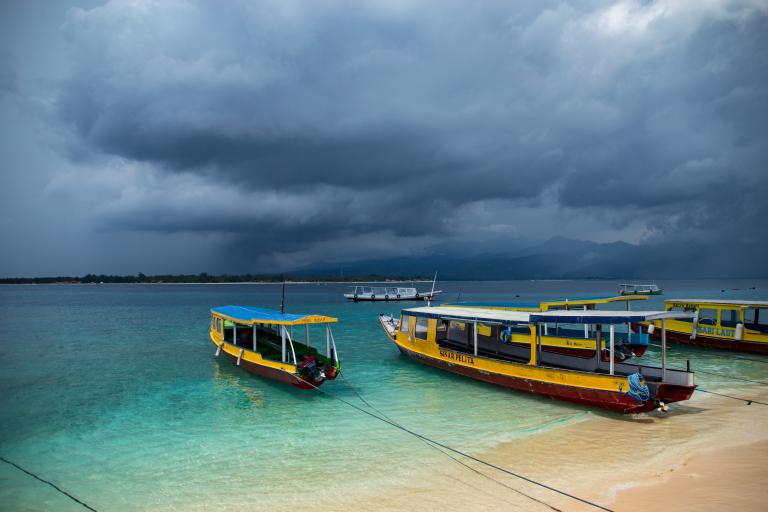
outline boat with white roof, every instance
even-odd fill
[[[419,362],[478,380],[526,392],[626,413],[644,412],[659,408],[666,411],[667,404],[689,399],[696,388],[692,371],[667,368],[666,360],[666,340],[662,333],[661,366],[617,363],[615,359],[615,326],[631,322],[658,321],[665,325],[667,321],[691,317],[690,313],[669,311],[517,311],[451,307],[419,307],[402,310],[399,321],[388,315],[380,315],[380,322],[388,336],[402,353]],[[597,353],[589,359],[542,351],[542,327],[544,323],[590,324],[595,326],[595,339],[601,344],[607,326],[609,357],[607,362]],[[509,329],[529,335],[528,347],[506,345],[501,340],[497,332]]]
[[[768,354],[768,301],[712,299],[671,299],[665,301],[666,311],[690,313],[690,317],[677,319],[666,323],[666,338],[676,342],[746,352]],[[646,322],[645,325],[649,334],[654,337],[660,337],[662,325],[658,322]]]

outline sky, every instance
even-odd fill
[[[438,253],[477,254],[560,237],[605,243],[621,241],[656,250],[713,253],[724,268],[735,264],[765,275],[768,233],[768,2],[755,0],[565,1],[237,1],[135,0],[72,2],[1,1],[0,13],[0,276],[81,275],[87,273],[281,272],[327,264]]]

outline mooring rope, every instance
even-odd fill
[[[748,399],[733,396],[715,392],[707,390],[701,388],[697,388],[697,391],[715,395],[728,398],[745,402],[749,405],[754,404],[764,405],[768,405],[768,403],[759,401],[758,400]]]
[[[579,497],[544,483],[525,476],[481,459],[418,433],[406,427],[364,409],[334,394],[322,389],[310,382],[298,377],[301,380],[309,385],[313,388],[371,417],[388,424],[405,432],[413,436],[429,442],[435,445],[474,461],[525,481],[580,502],[608,512],[614,512],[613,510],[591,501]]]
[[[32,472],[29,471],[17,464],[3,457],[0,457],[0,461],[4,462],[14,467],[28,475],[52,487],[60,493],[68,497],[85,508],[94,512],[98,512],[96,509],[59,487],[55,484],[38,476]]]
[[[469,470],[505,488],[547,507],[556,512],[563,512],[562,510],[554,506],[515,488],[482,472],[449,453],[439,447],[424,439],[418,439],[428,446],[434,449]],[[361,394],[341,372],[341,376],[345,383],[358,397],[362,402],[388,420],[396,423],[394,420],[378,408],[374,406],[367,400]]]

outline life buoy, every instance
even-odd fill
[[[376,297],[375,294],[371,294],[370,298],[371,300],[375,300]]]
[[[400,296],[402,295],[398,294],[396,296],[397,299],[399,299],[402,297]]]
[[[506,329],[502,330],[500,334],[501,341],[506,344],[510,344],[512,335],[510,327]]]
[[[389,295],[385,295],[384,298],[387,302],[389,299]]]
[[[421,298],[420,294],[418,292],[415,294],[415,298],[417,299]]]

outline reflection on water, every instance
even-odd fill
[[[279,307],[279,285],[142,286],[138,285],[0,287],[0,452],[66,487],[100,509],[123,510],[263,509],[269,510],[311,503],[331,503],[429,480],[425,473],[454,476],[444,456],[405,434],[353,410],[329,396],[260,379],[213,355],[215,350],[208,337],[209,307],[224,304],[245,304],[266,307]],[[609,433],[626,445],[650,447],[652,442],[673,444],[675,437],[700,433],[699,428],[686,424],[708,407],[705,399],[670,408],[669,416],[622,417],[479,383],[412,362],[400,355],[378,326],[377,313],[399,311],[401,304],[345,303],[341,297],[346,285],[292,285],[287,288],[287,310],[340,317],[334,331],[346,378],[371,402],[397,421],[424,434],[473,453],[488,453],[504,442],[518,446],[544,432],[566,432],[571,427],[552,429],[597,418],[611,426],[587,442],[603,444]],[[614,293],[617,283],[606,281],[565,281],[557,282],[443,283],[448,301],[461,290],[464,300],[502,300],[514,293],[522,301]],[[696,382],[708,388],[733,388],[735,383],[722,375],[736,368],[744,378],[765,379],[765,363],[736,359],[718,351],[671,345],[670,362],[713,372],[699,375]],[[24,475],[0,467],[0,501],[6,509],[67,510],[69,502]],[[765,299],[766,282],[757,282],[757,290],[720,292],[732,288],[747,288],[740,282],[658,282],[669,294],[651,299],[647,307],[659,307],[664,298],[687,295]],[[533,450],[514,459],[534,473],[554,457]],[[324,389],[349,401],[361,402],[341,379],[324,384]],[[637,438],[622,439],[622,430],[631,427]],[[647,357],[657,361],[659,352],[652,347]],[[562,450],[582,440],[562,441]],[[677,426],[668,419],[691,418]],[[739,393],[748,394],[750,385],[739,386]]]

